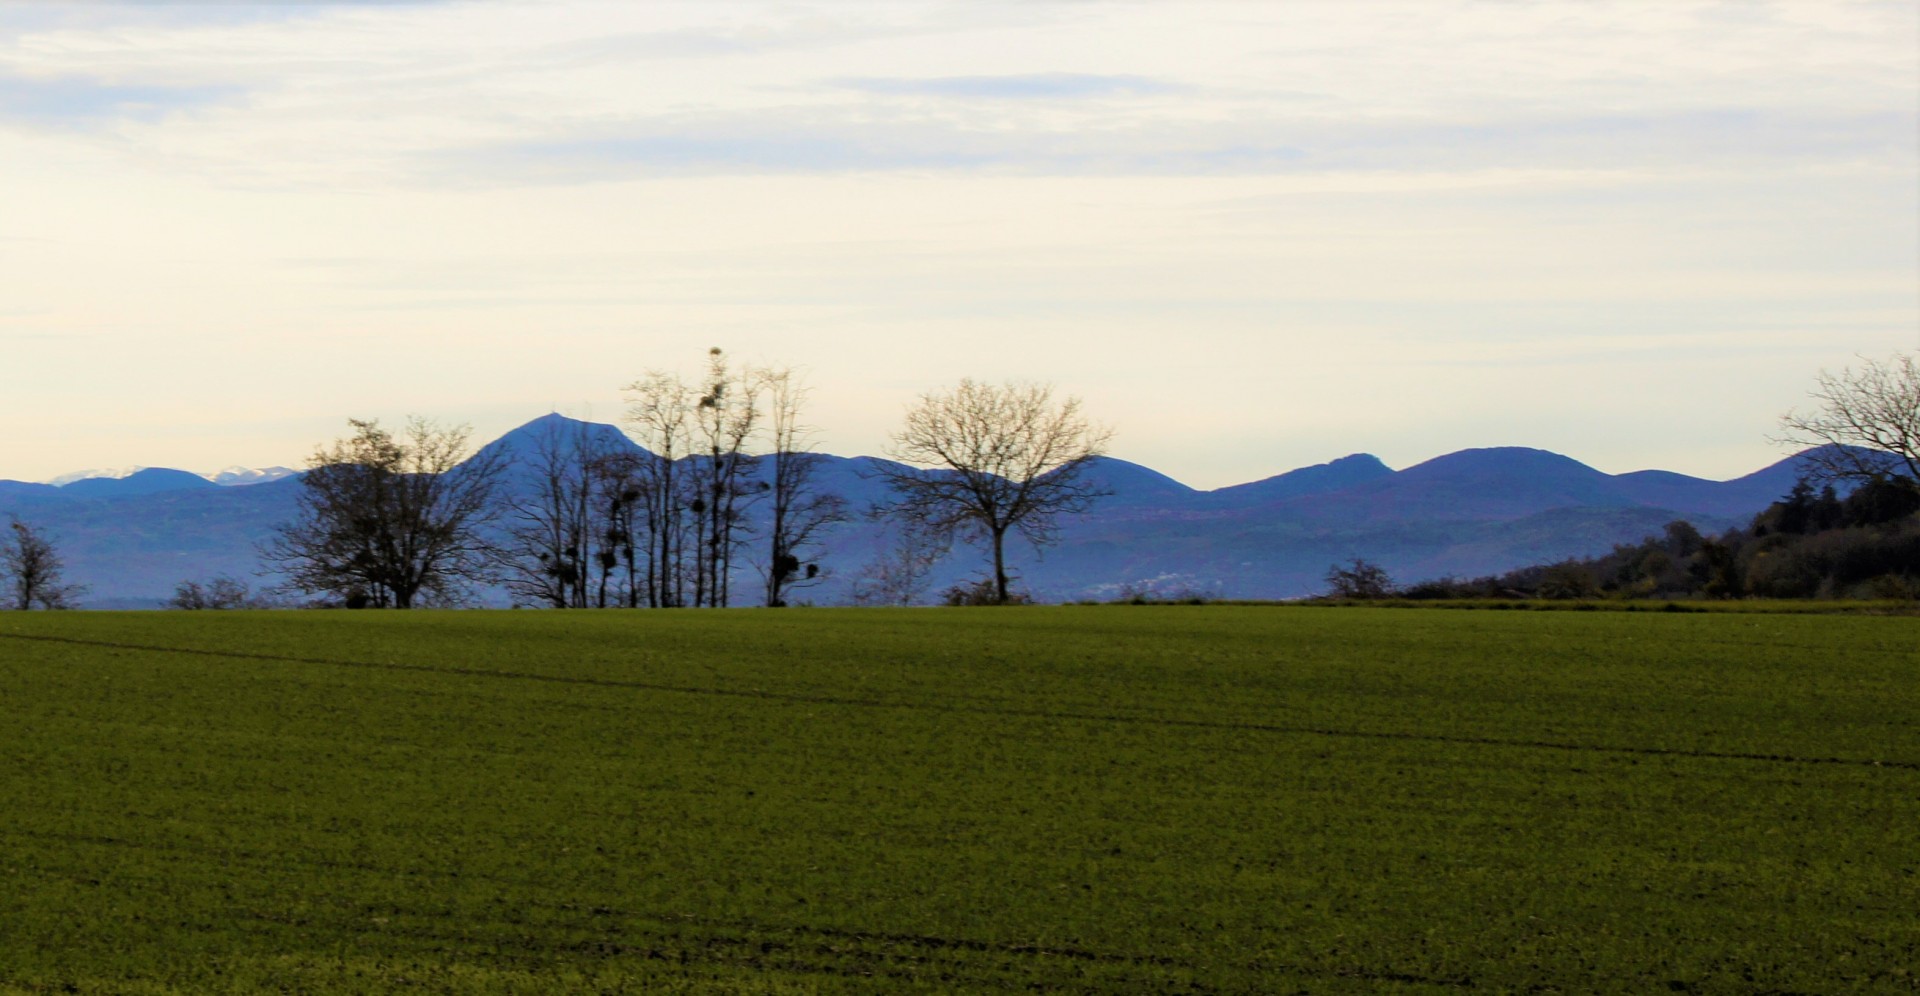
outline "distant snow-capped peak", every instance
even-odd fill
[[[231,466],[212,473],[201,472],[201,475],[216,484],[226,486],[235,486],[265,483],[281,479],[297,472],[282,466],[262,468],[251,468],[240,466]]]
[[[254,468],[239,466],[230,466],[217,471],[197,471],[193,473],[213,483],[224,486],[236,486],[266,483],[293,475],[298,471],[280,466]],[[124,479],[149,468],[144,466],[121,468],[91,469],[67,473],[42,482],[54,486],[63,486],[79,481],[93,479]]]

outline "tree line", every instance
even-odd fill
[[[821,486],[815,433],[804,417],[809,390],[794,369],[739,365],[716,347],[697,376],[652,369],[625,387],[624,437],[585,423],[547,421],[517,459],[499,448],[471,448],[468,429],[413,417],[397,432],[370,420],[350,419],[351,435],[316,449],[303,475],[294,518],[279,524],[259,550],[265,567],[284,578],[279,592],[330,607],[401,608],[471,604],[477,590],[499,584],[520,604],[559,608],[779,607],[831,576],[823,543],[832,527],[862,514],[882,520],[900,542],[862,570],[854,587],[882,603],[917,600],[927,568],[959,538],[979,539],[991,553],[991,572],[976,585],[978,602],[1021,601],[1011,586],[1003,541],[1010,532],[1045,545],[1058,515],[1084,511],[1104,492],[1082,475],[1109,437],[1083,417],[1078,399],[1057,400],[1046,384],[972,382],[921,396],[887,450],[900,463],[876,465],[889,498],[863,511]],[[180,608],[249,607],[272,601],[229,577],[182,583],[173,603]]]
[[[1757,515],[1748,525],[1709,536],[1685,520],[1669,523],[1661,534],[1616,547],[1602,555],[1522,568],[1502,574],[1469,579],[1445,577],[1397,586],[1382,568],[1361,560],[1328,571],[1328,593],[1337,598],[1426,600],[1536,598],[1549,599],[1836,598],[1920,599],[1920,490],[1887,483],[1862,484],[1841,497],[1838,488],[1801,479],[1790,493]]]
[[[497,450],[469,451],[469,430],[414,417],[396,434],[372,420],[348,420],[353,434],[317,449],[302,477],[297,513],[260,548],[263,561],[286,578],[279,591],[257,594],[233,578],[183,582],[172,603],[181,608],[254,607],[302,594],[328,605],[401,608],[468,603],[477,585],[501,584],[523,602],[560,608],[723,607],[745,600],[774,607],[828,576],[822,543],[829,528],[856,514],[843,497],[819,489],[813,432],[802,419],[808,390],[792,369],[740,367],[715,348],[697,378],[654,369],[628,385],[625,424],[638,450],[585,428],[549,431],[518,465]],[[1328,569],[1329,593],[1341,597],[1472,597],[1920,595],[1920,363],[1898,352],[1891,360],[1817,376],[1813,410],[1783,415],[1778,443],[1807,447],[1808,477],[1746,527],[1709,538],[1686,522],[1609,554],[1467,580],[1443,578],[1404,587],[1362,558]],[[874,470],[890,496],[864,513],[883,521],[892,541],[852,579],[857,603],[908,604],[923,596],[928,570],[963,536],[986,544],[991,571],[947,593],[950,604],[1004,604],[1023,600],[1007,567],[1005,539],[1015,533],[1042,547],[1054,540],[1058,516],[1085,512],[1106,492],[1084,474],[1111,436],[1085,418],[1077,398],[1056,401],[1048,385],[962,381],[954,388],[922,394],[886,447],[894,462]],[[86,588],[64,582],[64,564],[50,537],[16,517],[0,535],[0,591],[13,609],[71,607]],[[737,588],[749,566],[759,582]]]
[[[625,423],[636,448],[592,425],[549,425],[535,438],[530,458],[515,469],[520,484],[498,505],[504,538],[487,557],[475,558],[465,579],[496,576],[519,600],[555,608],[726,607],[747,599],[765,606],[783,607],[796,592],[825,580],[820,544],[826,529],[849,518],[846,500],[818,488],[813,432],[803,418],[808,389],[792,369],[735,366],[716,348],[698,379],[654,370],[627,386]],[[483,451],[447,478],[448,486],[493,493],[507,469]],[[747,565],[754,575],[740,591]]]
[[[1669,523],[1661,535],[1617,546],[1607,553],[1472,579],[1439,578],[1398,586],[1379,565],[1360,559],[1328,568],[1327,595],[1343,599],[1592,598],[1920,598],[1920,363],[1912,355],[1896,354],[1890,361],[1866,361],[1862,367],[1818,375],[1813,409],[1783,415],[1778,442],[1803,447],[1803,474],[1790,491],[1743,526],[1710,537],[1685,520]]]
[[[478,590],[500,585],[520,604],[565,608],[779,607],[831,576],[824,545],[831,527],[860,515],[876,520],[892,541],[852,579],[856,602],[907,605],[924,595],[926,574],[961,538],[984,542],[992,570],[966,590],[971,604],[1024,601],[1011,584],[1004,539],[1015,532],[1041,546],[1053,540],[1056,517],[1086,510],[1106,492],[1084,476],[1110,435],[1084,418],[1078,398],[1055,399],[1051,386],[1017,381],[993,384],[964,379],[954,388],[923,393],[886,449],[896,463],[875,466],[888,498],[862,511],[821,486],[815,431],[804,418],[809,389],[793,368],[740,366],[715,347],[697,376],[651,369],[625,387],[624,436],[584,423],[548,421],[518,458],[497,447],[473,449],[469,429],[414,416],[396,431],[372,419],[349,419],[350,434],[316,448],[300,478],[295,512],[258,547],[263,573],[282,579],[264,592],[230,576],[181,581],[169,605],[183,610],[292,606],[401,609],[472,604]],[[62,582],[64,564],[50,537],[17,519],[0,539],[0,577],[13,608],[71,608],[86,588]]]

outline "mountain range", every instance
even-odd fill
[[[124,480],[151,470],[162,470],[171,476],[182,472],[173,470],[140,466],[114,469],[92,469],[68,473],[44,482],[49,486],[62,487],[89,481],[102,483],[88,485],[89,489],[106,488],[105,493],[122,493],[113,482]],[[215,485],[234,486],[263,483],[295,474],[294,470],[284,467],[252,468],[240,466],[229,466],[218,471],[196,473],[192,475]]]
[[[1355,556],[1373,560],[1403,582],[1442,575],[1473,576],[1598,552],[1658,531],[1673,519],[1686,519],[1710,533],[1742,523],[1793,488],[1804,453],[1733,480],[1717,482],[1659,470],[1609,475],[1565,456],[1534,448],[1464,449],[1397,471],[1370,455],[1358,454],[1239,485],[1202,492],[1140,464],[1109,457],[1096,458],[1088,474],[1113,493],[1089,513],[1062,521],[1057,543],[1041,552],[1015,544],[1008,552],[1023,586],[1045,601],[1110,597],[1121,590],[1190,591],[1231,598],[1289,598],[1317,592],[1329,565]],[[242,486],[220,486],[198,473],[146,467],[123,477],[85,477],[60,486],[0,480],[0,519],[12,514],[47,531],[65,556],[69,581],[90,585],[92,607],[150,607],[163,603],[180,581],[224,574],[250,579],[259,570],[255,550],[275,523],[291,518],[300,486],[297,474]],[[858,517],[829,533],[821,560],[830,578],[800,596],[826,605],[846,598],[849,579],[884,543],[882,527]],[[870,471],[877,458],[821,455],[815,481],[861,510],[885,496]],[[548,414],[487,444],[509,458],[532,453],[548,432],[591,432],[614,445],[639,449],[618,428]],[[979,575],[983,558],[962,548],[935,570],[934,591]]]

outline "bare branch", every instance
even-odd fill
[[[1903,483],[1907,487],[1920,488],[1920,366],[1913,355],[1896,353],[1889,361],[1864,359],[1861,369],[1846,368],[1838,373],[1821,371],[1809,396],[1818,404],[1812,412],[1792,411],[1781,417],[1777,443],[1810,449],[1805,458],[1817,478],[1835,481]]]
[[[894,491],[889,511],[942,532],[969,531],[988,539],[993,549],[995,594],[1003,604],[1009,596],[1004,554],[1004,536],[1015,529],[1038,547],[1052,542],[1058,516],[1085,512],[1107,491],[1083,477],[1092,460],[1102,453],[1112,433],[1087,421],[1076,397],[1055,403],[1050,385],[1020,382],[991,385],[964,379],[953,391],[926,393],[908,413],[904,428],[892,437],[888,454],[900,463],[875,471]]]
[[[349,605],[407,608],[426,602],[456,603],[467,595],[470,584],[490,582],[495,555],[483,531],[495,515],[495,489],[506,463],[496,450],[467,455],[468,428],[444,427],[415,416],[400,436],[393,435],[373,420],[350,420],[354,436],[317,449],[304,476],[295,519],[279,525],[261,549],[262,558],[288,573],[288,587],[307,593],[334,595]]]
[[[785,606],[791,590],[823,582],[829,575],[812,549],[828,526],[847,520],[846,503],[840,496],[818,492],[813,475],[821,457],[811,451],[813,430],[801,421],[801,411],[810,392],[792,368],[764,368],[754,372],[754,392],[766,396],[766,422],[772,452],[763,459],[769,463],[768,491],[771,505],[768,527],[768,560],[762,571],[765,582],[765,606]]]
[[[0,581],[5,587],[7,600],[15,610],[28,610],[37,604],[47,610],[72,608],[76,599],[87,592],[87,586],[63,583],[64,562],[52,541],[40,530],[13,517],[7,531],[0,535]]]

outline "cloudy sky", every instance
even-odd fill
[[[650,369],[696,370],[708,347],[808,370],[825,450],[878,453],[911,399],[961,378],[1050,380],[1115,429],[1114,453],[1210,488],[1366,450],[1399,467],[1467,446],[1524,445],[1558,450],[1613,473],[1652,467],[1730,478],[1784,455],[1765,438],[1819,372],[1920,345],[1920,2],[1416,2],[609,4],[487,3],[0,5],[0,456],[0,478],[35,480],[86,467],[296,464],[352,417],[430,415],[490,437],[549,410],[614,421],[624,385]]]

